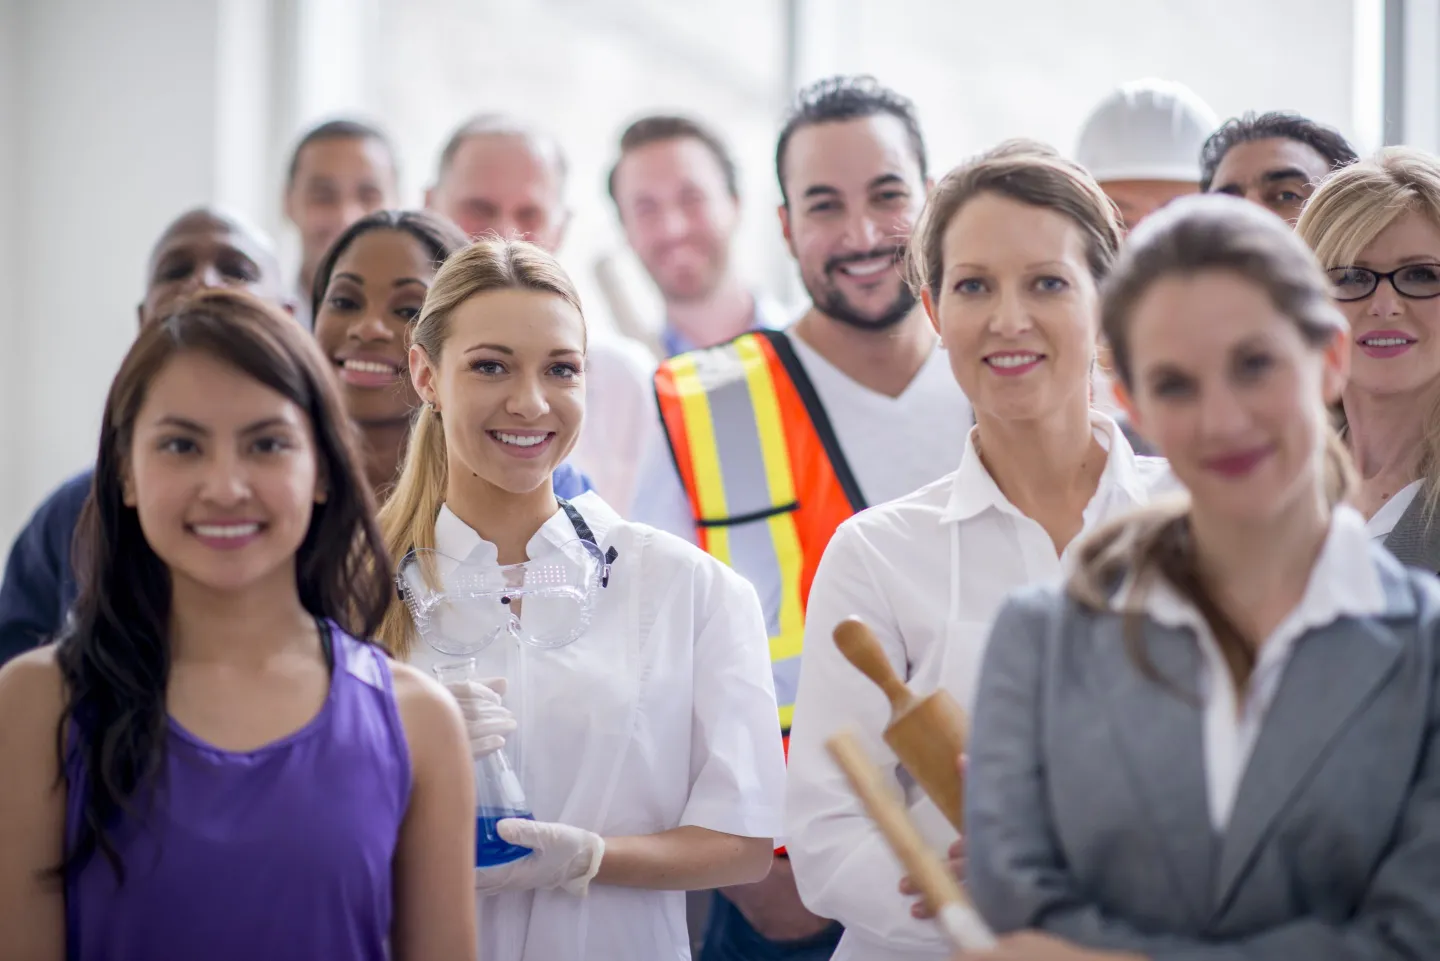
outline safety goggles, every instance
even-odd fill
[[[423,640],[440,653],[460,657],[472,656],[505,636],[539,649],[556,649],[574,642],[588,629],[599,592],[607,585],[616,550],[602,553],[588,527],[568,503],[561,502],[580,536],[546,554],[518,564],[506,565],[456,560],[431,549],[414,549],[403,559],[396,577],[399,591]]]

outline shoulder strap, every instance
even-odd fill
[[[854,512],[858,513],[868,506],[839,443],[833,427],[813,385],[787,335],[781,331],[765,329],[754,333],[768,340],[789,377],[809,416],[815,431],[826,453],[836,477]]]

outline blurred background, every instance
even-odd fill
[[[301,130],[338,114],[370,120],[388,130],[398,147],[405,204],[418,206],[444,140],[461,120],[481,110],[514,112],[558,133],[571,159],[570,200],[575,212],[563,257],[604,324],[596,268],[605,264],[637,303],[658,302],[621,238],[604,181],[626,121],[655,109],[680,110],[707,120],[727,137],[743,169],[743,268],[754,283],[790,304],[801,294],[775,220],[774,138],[785,106],[798,84],[835,72],[868,72],[916,101],[936,174],[1001,139],[1025,134],[1069,152],[1087,110],[1122,81],[1157,75],[1189,85],[1223,118],[1249,110],[1291,109],[1340,128],[1364,154],[1387,141],[1440,148],[1440,0],[1022,0],[70,0],[0,0],[0,289],[10,290],[0,364],[0,545],[6,545],[52,485],[91,461],[106,387],[133,333],[148,249],[165,223],[187,206],[208,201],[230,207],[275,235],[289,264],[298,249],[280,214],[285,161]]]

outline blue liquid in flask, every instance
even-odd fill
[[[482,807],[477,813],[477,820],[475,864],[477,868],[498,866],[518,860],[532,853],[530,848],[512,844],[501,837],[497,828],[499,820],[515,818],[533,820],[532,813],[503,811]]]

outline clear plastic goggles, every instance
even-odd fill
[[[435,651],[461,658],[478,653],[502,637],[511,637],[538,649],[556,649],[575,642],[588,627],[598,593],[608,579],[608,561],[592,540],[578,539],[541,558],[511,565],[457,561],[431,549],[416,549],[406,556],[400,566],[396,582],[421,636]]]

